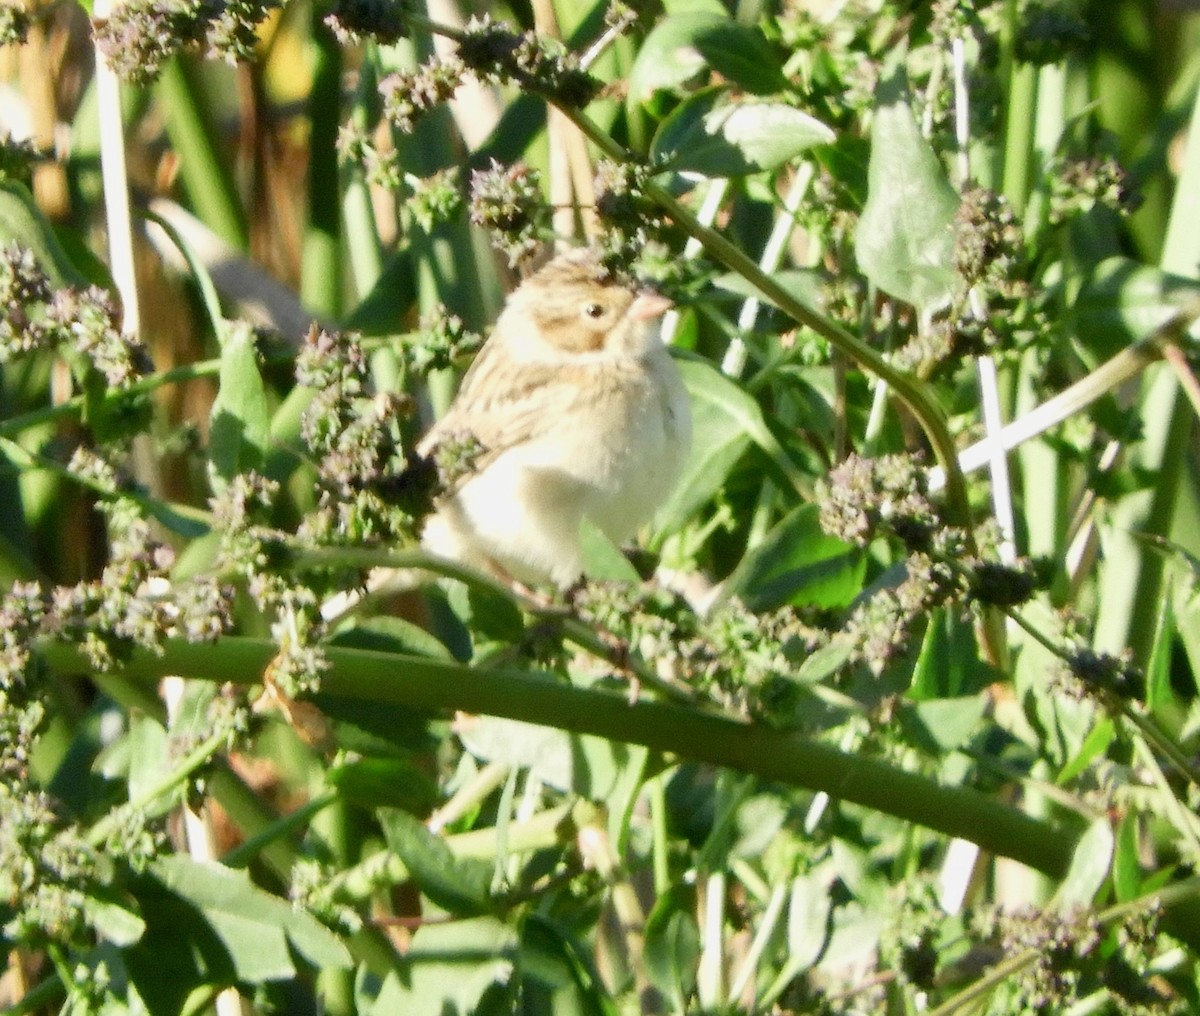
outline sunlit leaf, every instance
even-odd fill
[[[656,523],[660,531],[670,532],[677,529],[721,487],[729,473],[751,442],[757,444],[787,480],[799,482],[799,470],[766,424],[761,408],[753,397],[707,362],[693,359],[679,360],[679,367],[691,400],[693,431],[692,445],[674,492],[659,512]]]
[[[1200,317],[1200,282],[1164,271],[1156,267],[1121,257],[1112,257],[1097,266],[1081,290],[1067,320],[1081,346],[1097,361],[1109,358],[1123,348],[1152,334],[1176,319],[1185,324]]]
[[[663,122],[651,145],[651,155],[658,163],[676,171],[689,171],[713,177],[738,176],[777,169],[815,145],[833,142],[834,134],[827,126],[795,107],[782,102],[760,100],[732,101],[725,88],[711,88],[687,99]]]
[[[138,944],[125,952],[125,960],[137,988],[154,1013],[180,1013],[183,1000],[196,983],[228,984],[239,983],[255,984],[290,978],[296,974],[295,955],[316,968],[344,968],[350,964],[349,954],[339,939],[312,916],[253,884],[246,872],[194,860],[181,854],[158,858],[132,885],[147,929]]]
[[[780,91],[788,87],[777,56],[761,32],[720,14],[700,11],[667,15],[648,35],[642,45],[629,77],[629,95],[636,101],[646,102],[658,90],[675,88],[702,74],[714,71],[750,93],[767,94]]]
[[[373,1016],[400,1014],[407,1016],[462,1016],[477,1012],[481,1000],[490,989],[508,985],[513,976],[519,953],[519,937],[513,926],[488,916],[442,924],[428,923],[421,926],[397,961],[398,971],[388,974],[371,1010]]]
[[[380,811],[381,822],[389,848],[398,855],[424,894],[438,906],[455,915],[472,916],[487,913],[491,908],[492,866],[477,860],[457,858],[442,838],[430,832],[417,818],[406,812],[393,809]]]
[[[1090,906],[1109,873],[1113,859],[1115,840],[1112,828],[1107,817],[1102,817],[1093,822],[1080,838],[1076,846],[1069,869],[1055,896],[1055,905],[1063,912],[1070,913],[1076,909]]]
[[[866,564],[864,555],[859,549],[825,533],[819,524],[820,506],[807,503],[795,509],[779,522],[755,548],[748,553],[723,588],[722,598],[736,597],[752,610],[771,610],[786,604],[823,608],[847,607],[861,591]]]
[[[658,897],[646,921],[644,944],[644,957],[646,973],[650,981],[672,1004],[673,1011],[683,1012],[694,987],[700,948],[699,932],[695,919],[695,888],[678,884]]]
[[[858,264],[866,276],[883,292],[921,308],[933,308],[948,301],[955,287],[953,222],[960,202],[927,140],[921,135],[908,104],[906,87],[901,77],[895,75],[881,82],[871,132],[871,150],[868,174],[868,197],[857,228],[855,247]]]
[[[19,183],[9,180],[0,180],[0,247],[16,243],[32,252],[39,266],[55,288],[71,285],[82,287],[87,285],[88,280],[75,266],[67,254],[49,222],[38,207],[28,189]]]
[[[259,368],[253,330],[247,324],[230,324],[222,343],[218,393],[212,407],[211,416],[209,456],[212,474],[219,482],[228,483],[237,474],[262,467],[270,439],[270,415],[266,392]]]
[[[604,800],[613,792],[621,774],[639,749],[602,738],[576,734],[556,728],[496,717],[478,717],[463,725],[459,735],[464,747],[479,759],[489,762],[499,762],[525,769],[548,785],[565,791],[569,790],[593,800]]]

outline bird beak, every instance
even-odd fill
[[[629,317],[635,320],[648,320],[659,317],[674,305],[672,300],[662,294],[648,290],[642,290],[636,297],[629,310]]]

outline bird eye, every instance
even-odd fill
[[[605,309],[601,304],[593,302],[585,305],[582,312],[588,317],[594,319],[598,319],[603,316]]]

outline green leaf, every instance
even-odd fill
[[[810,875],[794,877],[789,900],[787,927],[788,960],[786,969],[792,977],[814,965],[821,956],[829,936],[829,920],[832,903],[832,897],[828,886],[817,877]]]
[[[898,719],[907,738],[934,757],[940,757],[965,745],[979,729],[988,707],[988,700],[983,694],[941,699],[928,699],[913,703],[904,703],[899,710]]]
[[[457,858],[443,839],[427,830],[422,822],[409,813],[393,809],[385,809],[380,812],[381,823],[389,848],[400,857],[417,885],[433,903],[452,914],[462,916],[474,916],[487,913],[492,909],[491,900],[492,865],[477,860]]]
[[[641,579],[637,571],[613,541],[589,520],[584,519],[580,533],[584,564],[584,574],[591,580],[639,583]]]
[[[328,780],[339,792],[344,799],[370,807],[384,806],[397,808],[412,813],[424,814],[433,808],[440,798],[436,783],[412,760],[392,757],[356,758],[333,766],[327,772]]]
[[[179,854],[160,858],[131,881],[147,930],[137,945],[124,952],[131,978],[153,1013],[178,1013],[193,987],[205,983],[221,986],[237,983],[254,984],[291,978],[297,973],[291,954],[296,953],[316,968],[348,968],[350,955],[339,939],[312,916],[254,886],[246,873],[214,863],[201,863]]]
[[[781,520],[754,549],[748,552],[723,587],[721,600],[737,597],[752,611],[772,610],[787,604],[831,609],[848,606],[861,591],[866,566],[865,557],[859,549],[825,533],[819,523],[820,508],[813,504],[805,504],[795,509]]]
[[[842,669],[853,654],[853,649],[847,642],[835,641],[819,647],[805,658],[793,676],[793,680],[800,683],[817,683],[823,681]]]
[[[89,281],[75,266],[64,250],[49,222],[38,207],[28,189],[14,181],[0,181],[0,247],[15,243],[30,250],[55,289],[67,286],[86,287]]]
[[[1117,902],[1124,902],[1134,899],[1141,893],[1142,885],[1139,834],[1141,821],[1138,813],[1127,813],[1120,819],[1115,839],[1113,863],[1113,887]]]
[[[435,636],[419,626],[400,617],[379,616],[355,620],[349,625],[339,630],[329,641],[331,645],[385,652],[415,655],[449,661],[452,657],[445,645]]]
[[[695,918],[695,888],[687,885],[674,885],[657,899],[646,921],[643,954],[646,974],[652,985],[671,1002],[671,1011],[684,1012],[694,987],[700,948],[699,933]]]
[[[827,285],[831,278],[828,273],[815,269],[786,269],[770,274],[770,279],[808,307],[822,311],[827,293]],[[715,288],[746,298],[752,298],[771,303],[750,281],[735,273],[725,273],[714,278],[711,283]]]
[[[713,177],[732,177],[773,170],[787,163],[814,145],[831,143],[835,136],[829,128],[816,119],[786,103],[766,101],[730,101],[727,88],[718,87],[705,90],[689,98],[674,110],[661,125],[651,145],[651,155],[662,165],[675,171],[690,171]]]
[[[572,791],[591,800],[603,800],[613,793],[624,770],[642,749],[597,737],[572,733],[556,728],[496,717],[483,716],[474,719],[459,732],[465,748],[482,761],[499,762],[525,769],[549,786],[565,791]]]
[[[1121,257],[1111,257],[1100,263],[1082,288],[1066,320],[1082,347],[1096,362],[1109,358],[1124,348],[1155,333],[1176,318],[1193,322],[1200,313],[1200,285],[1195,280],[1165,272],[1158,268]]]
[[[939,608],[933,612],[926,628],[920,653],[916,663],[909,695],[915,699],[945,699],[979,691],[998,678],[996,672],[979,658],[978,646],[973,624],[951,611]]]
[[[529,1013],[551,1013],[555,1016],[616,1016],[617,1010],[581,946],[553,921],[535,912],[529,914],[522,925],[520,956],[522,1010]]]
[[[130,901],[119,899],[114,892],[101,894],[91,893],[84,899],[84,913],[89,924],[106,940],[118,946],[129,947],[140,940],[146,929],[145,921],[129,906]]]
[[[644,41],[629,75],[629,93],[632,100],[642,103],[650,100],[657,91],[678,88],[694,78],[713,70],[746,91],[756,94],[768,94],[785,90],[788,85],[775,52],[760,31],[738,23],[727,16],[701,11],[667,15],[649,34]]]
[[[1115,727],[1110,718],[1104,717],[1097,721],[1082,743],[1078,751],[1064,765],[1055,779],[1055,783],[1061,786],[1067,785],[1084,771],[1091,763],[1105,752],[1116,736]]]
[[[1179,637],[1189,664],[1189,668],[1193,677],[1193,687],[1200,691],[1200,648],[1200,594],[1196,591],[1197,575],[1194,569],[1177,568],[1172,588],[1172,607],[1176,622]]]
[[[240,322],[224,328],[219,375],[219,389],[211,411],[209,458],[212,475],[224,485],[240,473],[263,467],[270,438],[270,415],[266,392],[259,368],[253,328]]]
[[[767,426],[760,407],[754,398],[708,363],[697,359],[679,359],[678,365],[691,400],[693,437],[691,448],[674,491],[655,519],[659,532],[676,532],[724,483],[730,471],[751,442],[759,446],[787,481],[796,486],[805,483],[800,471]]]
[[[219,335],[225,320],[222,314],[220,302],[215,285],[209,272],[202,259],[185,237],[168,221],[152,211],[145,211],[145,217],[165,233],[186,261],[189,270],[198,289],[209,324],[215,334]]]
[[[519,941],[516,929],[494,918],[481,917],[442,924],[424,924],[418,929],[404,954],[397,961],[398,973],[389,973],[371,1010],[372,1016],[465,1016],[476,1013],[485,994],[494,987],[507,985],[514,975],[519,951]]]
[[[1090,907],[1109,873],[1114,855],[1115,838],[1107,816],[1094,821],[1080,838],[1073,854],[1071,865],[1054,898],[1056,908],[1065,914],[1078,909]]]
[[[907,102],[907,89],[899,73],[879,84],[878,102],[871,130],[871,151],[868,172],[868,197],[856,232],[856,256],[861,270],[880,290],[920,308],[933,308],[949,300],[956,286],[953,225],[959,201],[930,145],[920,133]]]

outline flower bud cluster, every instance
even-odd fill
[[[97,44],[116,73],[130,82],[147,84],[154,80],[168,60],[184,49],[200,48],[231,61],[248,59],[253,53],[257,42],[257,27],[271,10],[279,6],[277,0],[130,0],[115,6],[107,17],[93,20],[93,29]]]

